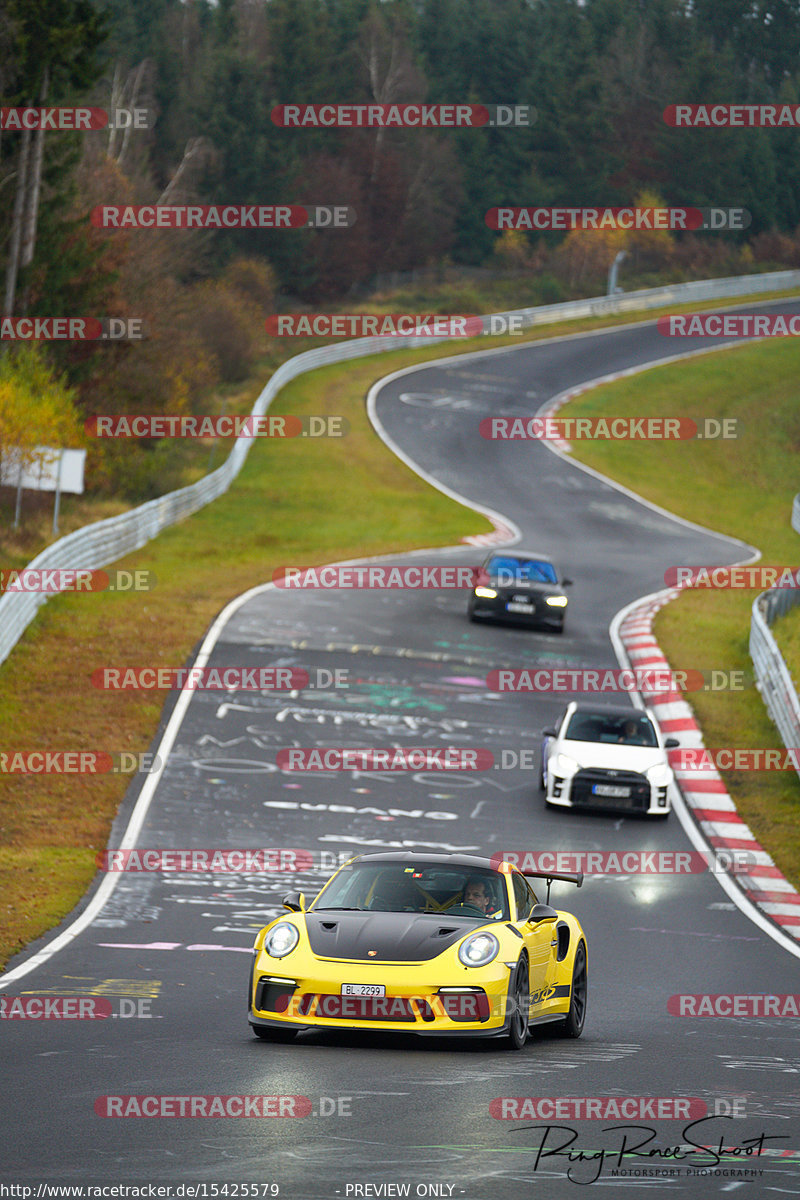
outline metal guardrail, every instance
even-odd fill
[[[625,313],[666,306],[671,303],[683,303],[713,299],[722,299],[773,291],[788,290],[800,286],[800,271],[791,270],[757,275],[728,277],[720,279],[704,280],[577,301],[569,301],[547,306],[518,310],[512,315],[522,315],[525,327],[578,317]]]
[[[148,502],[125,513],[82,528],[52,543],[26,566],[31,570],[104,567],[145,544],[163,530],[224,494],[241,469],[253,440],[243,434],[237,439],[225,464],[196,483]],[[625,313],[681,303],[800,288],[800,271],[786,271],[702,281],[518,310],[484,317],[484,330],[490,330],[492,317],[516,317],[521,328],[589,316]],[[282,364],[270,379],[254,404],[251,415],[261,417],[282,387],[292,379],[318,367],[391,350],[429,346],[449,339],[406,336],[365,338],[303,352]],[[0,597],[0,664],[6,659],[48,596],[42,592],[7,592]]]
[[[757,685],[772,720],[777,727],[787,748],[800,747],[800,700],[790,673],[771,630],[774,621],[800,603],[800,588],[778,588],[763,592],[755,599],[752,608],[749,649],[755,672]],[[793,529],[800,534],[800,494],[793,498],[791,524]]]
[[[768,712],[787,748],[800,747],[800,701],[789,671],[770,628],[775,619],[800,603],[800,589],[773,589],[761,594],[755,599],[752,608],[749,650],[754,666],[757,685]]]

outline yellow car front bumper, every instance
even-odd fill
[[[509,996],[516,966],[497,959],[485,967],[452,969],[445,980],[431,970],[435,963],[371,963],[316,959],[302,964],[310,969],[293,973],[281,970],[282,962],[260,951],[255,962],[251,984],[249,1018],[250,1024],[301,1030],[313,1028],[363,1029],[390,1032],[456,1036],[500,1036],[507,1031],[515,1003]],[[530,1015],[532,1021],[556,1019],[569,1011],[569,985],[539,989],[530,995]],[[343,986],[349,984],[383,987],[385,993],[371,998],[343,995]]]
[[[280,971],[281,964],[261,951],[254,966],[249,1018],[251,1023],[293,1028],[333,1028],[383,1030],[392,1032],[501,1034],[507,1025],[509,982],[514,970],[497,961],[481,969],[463,968],[464,979],[438,979],[431,971],[432,963],[381,964],[317,960],[308,974]],[[376,986],[384,989],[384,995],[361,997],[342,994],[345,984]]]

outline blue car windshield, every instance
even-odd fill
[[[486,568],[489,575],[494,579],[511,583],[525,581],[540,583],[558,583],[558,578],[553,564],[547,561],[496,555],[492,557]]]

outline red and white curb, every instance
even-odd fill
[[[493,531],[482,535],[466,536],[461,539],[461,543],[477,546],[488,546],[506,545],[515,540],[515,531],[495,518],[489,517],[495,527]]]
[[[543,419],[553,418],[561,407],[580,394],[585,391],[590,390],[590,386],[579,386],[559,394],[540,408],[536,415]],[[546,440],[549,446],[562,453],[571,454],[571,443],[563,438],[548,438]]]
[[[708,843],[715,849],[749,851],[747,872],[736,874],[735,878],[750,901],[787,934],[800,940],[800,895],[777,867],[739,815],[719,773],[715,768],[694,770],[675,765],[680,751],[669,751],[676,779],[688,809]],[[657,611],[681,593],[676,587],[648,599],[630,610],[620,624],[619,634],[632,667],[671,669],[652,632],[652,622]],[[664,734],[679,737],[682,747],[703,747],[702,733],[693,713],[682,692],[650,692],[643,690],[641,694],[647,707],[652,709]]]
[[[559,394],[540,408],[536,415],[541,418],[553,418],[562,407],[575,398],[604,384],[628,377],[639,372],[641,368],[639,366],[608,374],[599,378],[574,387]],[[572,449],[571,444],[568,440],[561,438],[547,438],[548,445],[565,454],[570,454]]]

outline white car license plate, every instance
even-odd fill
[[[522,613],[533,613],[535,610],[535,606],[530,603],[512,601],[507,603],[507,611]]]
[[[343,984],[341,987],[341,995],[348,996],[385,997],[385,986],[374,984],[367,985],[359,984]]]
[[[606,797],[623,798],[629,797],[631,793],[630,787],[610,785],[596,784],[592,788],[593,794]]]

